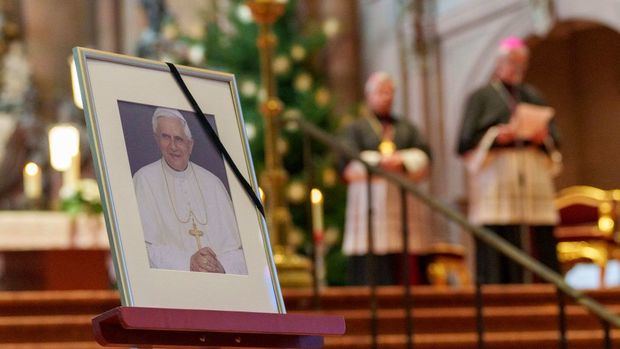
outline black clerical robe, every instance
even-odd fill
[[[546,105],[536,90],[528,85],[513,86],[511,91],[498,80],[472,93],[467,102],[458,141],[458,153],[467,159],[476,158],[476,152],[483,152],[484,158],[479,166],[470,167],[468,175],[469,195],[469,218],[474,223],[484,225],[507,225],[523,223],[533,225],[553,225],[559,219],[554,204],[554,188],[552,178],[554,165],[550,155],[556,151],[558,138],[556,127],[552,119],[549,124],[549,136],[544,145],[535,145],[526,140],[518,143],[501,145],[494,142],[492,132],[496,125],[509,123],[513,111],[518,103],[528,103],[538,105]]]

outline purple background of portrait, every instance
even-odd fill
[[[161,153],[154,137],[152,125],[152,116],[154,111],[158,106],[137,103],[118,100],[118,105],[130,166],[132,177],[140,168],[161,158]],[[202,128],[194,112],[177,109],[186,120],[194,140],[194,145],[190,160],[216,175],[222,182],[230,194],[223,158]],[[208,122],[217,133],[214,115],[205,114]]]

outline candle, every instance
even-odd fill
[[[313,234],[318,243],[322,239],[324,227],[323,224],[323,197],[321,191],[315,188],[311,189],[311,200],[312,224]]]
[[[38,165],[32,162],[28,162],[24,168],[23,173],[23,181],[24,193],[26,197],[31,200],[37,200],[40,198],[42,190],[42,180],[41,171]]]
[[[326,273],[324,260],[325,248],[323,241],[324,235],[323,208],[323,196],[320,190],[313,188],[310,193],[311,199],[312,224],[314,241],[315,257],[315,275],[319,287],[325,286],[325,277]]]
[[[75,126],[68,124],[60,124],[50,129],[49,134],[50,156],[51,164],[54,169],[63,172],[63,186],[75,188],[80,176],[80,156],[79,141],[80,143],[79,131]]]
[[[80,154],[78,149],[78,153],[71,157],[71,164],[69,168],[63,172],[63,187],[65,186],[71,188],[76,189],[81,175]]]

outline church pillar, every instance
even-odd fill
[[[61,3],[53,1],[23,0],[22,4],[24,37],[28,50],[29,62],[31,66],[34,82],[37,89],[40,103],[38,114],[40,119],[50,121],[55,120],[58,100],[71,94],[71,86],[68,59],[74,46],[83,46],[91,44],[95,30],[93,1],[65,0]]]
[[[442,74],[440,62],[441,55],[436,27],[436,6],[433,1],[423,0],[416,0],[410,8],[410,12],[412,31],[412,48],[415,62],[409,63],[411,72],[410,97],[416,101],[414,119],[422,128],[432,150],[433,158],[432,172],[429,179],[429,190],[430,194],[450,203],[450,195],[445,184],[450,173],[446,169],[446,163],[452,155],[452,149],[446,145],[450,144],[445,131],[445,117],[442,106],[442,99],[441,88]],[[446,220],[434,213],[432,219],[435,228],[434,243],[458,242],[457,232],[449,228]]]
[[[348,112],[350,107],[354,105],[363,98],[363,82],[360,77],[359,47],[358,28],[358,15],[357,0],[344,0],[340,1],[321,1],[321,16],[323,20],[337,20],[339,24],[339,30],[335,37],[329,41],[326,49],[325,60],[329,86],[333,93],[334,107],[334,115],[339,116]]]

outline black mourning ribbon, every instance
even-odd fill
[[[188,101],[192,106],[198,117],[200,124],[205,132],[229,165],[248,196],[253,202],[256,207],[265,218],[264,207],[248,182],[243,176],[235,164],[215,131],[209,123],[205,115],[192,95],[183,80],[178,70],[174,64],[166,62],[169,68],[171,73]]]

